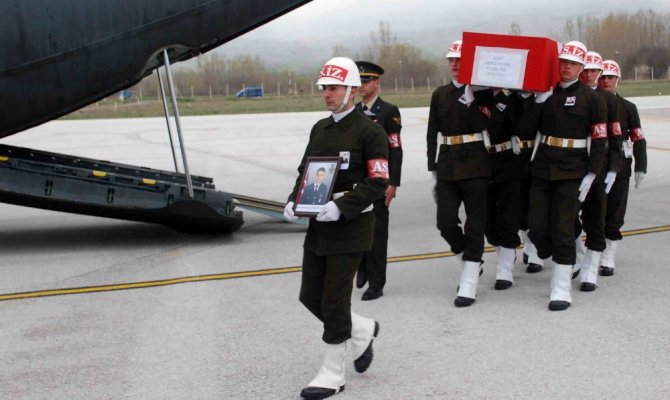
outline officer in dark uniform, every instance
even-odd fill
[[[624,223],[624,218],[626,210],[633,159],[635,160],[634,174],[635,188],[639,188],[646,173],[647,169],[646,140],[642,130],[638,111],[636,106],[616,93],[619,80],[621,76],[619,64],[612,60],[604,60],[603,65],[603,72],[599,80],[599,89],[615,94],[619,107],[622,134],[621,141],[621,150],[624,156],[622,166],[608,195],[605,225],[606,248],[602,253],[600,259],[600,268],[599,275],[604,276],[610,276],[614,274],[616,248],[618,241],[623,240],[620,230]]]
[[[550,310],[564,310],[570,307],[572,270],[575,260],[574,224],[580,201],[584,200],[595,177],[601,171],[607,147],[606,106],[602,97],[579,81],[578,77],[584,65],[587,49],[581,42],[571,41],[564,45],[559,55],[559,72],[562,79],[541,107],[539,122],[539,133],[535,144],[532,168],[533,178],[530,195],[530,230],[529,235],[545,265],[553,261],[554,265],[549,306]]]
[[[580,76],[580,80],[587,86],[593,89],[602,96],[607,106],[607,117],[608,151],[603,161],[603,166],[600,173],[596,177],[582,206],[582,224],[576,219],[576,246],[582,245],[580,236],[582,225],[586,234],[585,250],[583,256],[579,256],[580,247],[578,247],[577,264],[575,269],[580,271],[581,291],[594,291],[597,287],[598,270],[601,253],[606,248],[605,233],[605,217],[607,206],[607,194],[611,188],[621,167],[623,156],[621,148],[621,133],[619,111],[619,104],[615,95],[607,91],[598,89],[598,79],[603,70],[602,57],[596,51],[589,51],[586,55],[585,66]]]
[[[327,202],[328,190],[328,185],[323,183],[323,180],[326,172],[324,167],[317,169],[314,178],[314,182],[308,185],[304,188],[303,193],[299,200],[299,204],[322,205]]]
[[[372,342],[379,329],[378,322],[351,312],[351,298],[354,278],[363,253],[372,249],[374,215],[371,211],[373,202],[383,195],[388,185],[388,153],[387,136],[382,127],[354,109],[354,100],[357,88],[361,85],[357,67],[351,59],[336,56],[324,65],[317,83],[322,88],[326,107],[333,115],[317,122],[312,129],[306,149],[298,170],[299,175],[284,211],[285,219],[296,219],[292,209],[299,190],[302,173],[309,157],[340,156],[348,154],[349,162],[345,170],[341,168],[333,183],[333,199],[326,203],[316,218],[310,218],[304,244],[300,300],[307,309],[323,322],[323,340],[326,344],[326,354],[321,368],[316,376],[300,394],[304,399],[323,399],[344,390],[346,346],[352,347],[356,372],[364,372],[372,361]]]
[[[486,137],[484,133],[491,110],[480,104],[475,98],[472,88],[457,82],[462,44],[460,40],[451,44],[446,55],[453,82],[439,87],[432,93],[427,132],[427,165],[435,180],[434,190],[437,206],[437,228],[462,263],[462,271],[458,292],[454,304],[458,307],[466,307],[472,305],[475,299],[484,246],[484,235],[486,224],[487,188],[491,173],[489,155],[484,141]],[[465,205],[466,221],[462,229],[458,213],[461,202]]]
[[[355,106],[360,111],[382,126],[388,135],[389,159],[389,183],[385,195],[374,201],[375,229],[372,251],[365,253],[358,271],[356,283],[358,288],[362,288],[368,280],[369,286],[362,296],[362,300],[373,300],[383,296],[383,288],[386,282],[388,231],[389,223],[389,207],[396,194],[397,188],[400,184],[403,153],[400,135],[401,129],[401,117],[398,107],[385,101],[379,96],[380,84],[380,77],[385,72],[381,67],[373,63],[365,61],[357,61],[362,85],[359,89],[358,93],[363,100]]]

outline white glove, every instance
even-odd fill
[[[291,202],[287,203],[284,209],[284,214],[283,212],[284,218],[288,221],[296,221],[300,219],[299,217],[295,216],[293,208],[294,206],[294,202]]]
[[[618,172],[612,171],[608,171],[606,177],[604,181],[606,185],[605,190],[607,194],[609,193],[616,179],[617,173]]]
[[[524,99],[526,99],[532,95],[532,93],[527,91],[522,91],[518,94]]]
[[[536,103],[540,104],[545,102],[553,93],[553,87],[548,90],[549,91],[536,93],[535,102]]]
[[[594,180],[596,176],[594,173],[588,173],[583,179],[579,187],[579,201],[582,202],[584,201]]]
[[[519,155],[521,153],[521,149],[520,144],[521,146],[521,141],[519,137],[517,136],[511,136],[511,143],[513,152],[515,155]]]
[[[337,205],[332,201],[328,201],[322,208],[318,215],[317,214],[316,220],[320,222],[331,222],[336,221],[341,217],[341,212]]]
[[[464,92],[466,104],[469,107],[471,103],[475,100],[474,96],[474,92],[472,86],[470,85],[466,85],[465,88]]]
[[[640,171],[636,171],[634,175],[635,187],[635,189],[638,189],[642,182],[645,176],[645,172]]]

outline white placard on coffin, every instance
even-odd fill
[[[497,47],[492,47],[476,46],[474,58],[473,69],[471,83],[477,85],[500,88],[515,89],[522,89],[523,87],[527,59],[529,50]]]

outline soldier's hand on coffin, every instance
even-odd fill
[[[469,107],[471,103],[475,100],[474,93],[473,89],[471,85],[466,85],[464,91],[465,101],[467,106]]]
[[[339,208],[333,201],[329,201],[329,202],[325,204],[315,219],[320,222],[333,222],[339,220],[341,213]]]
[[[617,173],[616,171],[608,171],[608,172],[604,181],[606,185],[605,190],[605,191],[608,195],[616,179]]]
[[[283,212],[284,218],[288,221],[296,221],[300,218],[296,216],[295,216],[293,208],[294,208],[294,202],[291,202],[287,203],[284,209],[284,214]]]
[[[579,202],[583,202],[587,196],[589,190],[596,176],[596,174],[592,173],[588,173],[583,179],[579,187]]]
[[[553,93],[553,88],[550,88],[548,91],[544,92],[535,92],[535,103],[536,103],[540,104],[545,102]]]
[[[640,186],[645,176],[645,172],[640,171],[636,171],[634,175],[635,187],[635,189],[638,189]]]

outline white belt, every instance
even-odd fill
[[[333,200],[335,200],[345,195],[348,191],[344,191],[346,192],[341,192],[333,193],[332,198],[333,196]],[[372,203],[368,206],[368,207],[361,211],[361,213],[365,213],[373,210],[374,206]]]
[[[587,148],[587,139],[575,139],[563,138],[541,135],[541,143],[543,143],[553,147],[572,148]]]
[[[489,152],[493,154],[493,153],[497,153],[512,149],[512,143],[511,141],[507,141],[502,143],[493,145],[489,148]]]
[[[474,142],[483,141],[483,137],[481,133],[475,133],[471,134],[452,136],[444,136],[443,140],[443,144],[450,145],[457,145]]]

